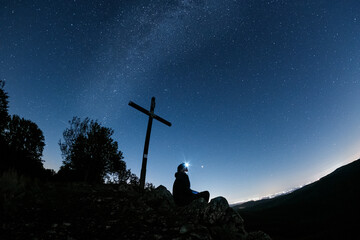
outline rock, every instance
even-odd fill
[[[191,236],[191,239],[208,240],[212,239],[209,231],[205,226],[192,224],[186,224],[181,227],[179,232],[183,235]]]
[[[221,222],[224,217],[226,213],[226,211],[229,207],[229,205],[226,199],[222,197],[219,197],[212,199],[205,210],[204,215],[204,220],[211,225]]]
[[[21,236],[33,234],[30,238],[49,239],[65,239],[70,236],[80,239],[90,239],[104,235],[104,239],[127,239],[152,239],[205,240],[219,239],[234,240],[270,240],[269,236],[262,232],[254,232],[247,234],[244,228],[244,221],[238,212],[231,208],[225,198],[221,197],[214,198],[208,203],[202,198],[192,201],[189,205],[181,207],[175,205],[172,194],[163,186],[150,191],[141,192],[136,188],[124,184],[119,186],[106,186],[94,187],[96,191],[89,187],[62,189],[63,194],[59,194],[52,189],[49,196],[41,200],[48,205],[46,209],[39,209],[30,202],[27,206],[27,214],[34,215],[34,223],[26,225],[27,219],[22,218],[25,214],[20,210],[15,214],[16,218],[11,215],[7,215],[7,219],[16,219],[3,223],[3,229],[9,237],[4,239],[22,239]],[[63,199],[54,203],[45,200],[63,198]],[[45,214],[49,209],[57,213],[48,215]]]
[[[212,238],[209,231],[206,227],[201,225],[197,225],[189,235],[193,237],[193,239],[204,240],[211,240]]]
[[[164,186],[160,185],[160,186],[156,188],[156,189],[145,194],[143,198],[142,199],[145,203],[151,207],[160,211],[167,211],[175,206],[175,204],[171,193]]]
[[[210,225],[210,231],[212,236],[216,239],[246,239],[247,234],[244,228],[243,220],[239,214],[234,209],[230,208],[228,203],[226,199],[222,197],[218,197],[213,199],[212,199],[206,208],[203,216],[204,222]]]
[[[256,231],[258,232],[250,232],[247,237],[246,240],[271,240],[270,236],[269,236],[265,233],[261,231]]]
[[[194,229],[194,225],[192,224],[185,224],[187,225],[183,225],[180,229],[179,233],[181,234],[185,234],[188,233]]]
[[[245,235],[244,222],[244,221],[238,212],[232,208],[229,207],[226,211],[226,213],[224,219],[224,223],[230,228],[235,231],[240,231],[244,233]]]
[[[159,240],[163,238],[161,235],[157,234],[155,234],[154,237],[154,239]]]
[[[207,205],[208,205],[203,198],[200,198],[193,201],[188,205],[184,207],[178,209],[179,213],[179,214],[183,215],[186,220],[191,222],[196,223],[203,221],[204,217],[204,215]]]

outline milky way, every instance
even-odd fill
[[[204,1],[32,1],[3,1],[0,11],[0,78],[6,81],[6,90],[10,97],[10,114],[17,114],[38,124],[44,133],[46,144],[43,158],[46,167],[58,169],[62,161],[58,141],[72,116],[97,118],[103,125],[114,129],[114,136],[129,168],[139,176],[147,118],[127,105],[130,100],[148,109],[152,95],[156,97],[156,113],[173,123],[171,129],[154,121],[149,152],[147,181],[164,185],[171,190],[177,165],[188,160],[191,165],[189,173],[194,190],[209,190],[212,197],[223,195],[231,202],[273,194],[313,181],[337,167],[359,157],[360,137],[359,119],[360,73],[360,3],[356,1],[337,2],[321,1]]]

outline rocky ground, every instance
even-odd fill
[[[209,204],[200,199],[185,207],[176,207],[171,194],[165,187],[160,186],[154,190],[141,193],[129,185],[106,185],[92,186],[84,184],[75,184],[53,183],[41,184],[34,182],[30,184],[18,181],[8,183],[0,182],[1,192],[1,228],[0,239],[65,239],[69,240],[80,239],[189,239],[238,239],[242,240],[269,239],[271,238],[263,232],[246,233],[243,220],[237,211],[229,207],[226,199],[221,197],[213,199]]]

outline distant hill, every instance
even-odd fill
[[[246,228],[250,230],[262,230],[266,232],[275,239],[332,239],[336,237],[340,239],[354,239],[360,226],[360,223],[357,219],[360,212],[360,189],[359,185],[360,181],[360,159],[339,168],[330,174],[311,184],[305,186],[288,194],[279,196],[271,199],[265,199],[258,201],[252,201],[242,204],[233,207],[238,210],[245,221]]]

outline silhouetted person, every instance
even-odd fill
[[[190,183],[189,178],[186,172],[188,172],[188,169],[185,163],[183,163],[178,166],[177,171],[175,174],[175,178],[176,178],[173,185],[173,194],[174,200],[177,205],[182,206],[186,205],[190,203],[194,200],[200,198],[204,198],[207,203],[209,200],[210,195],[208,191],[204,191],[199,193],[190,189]]]

